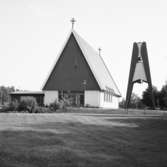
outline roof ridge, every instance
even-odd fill
[[[82,48],[81,41],[78,40],[81,39],[85,44],[86,42],[86,45],[90,47],[92,51],[96,53],[97,55],[97,52],[92,48],[94,47],[92,47],[87,43],[89,42],[87,42],[74,30],[72,31],[76,40],[80,47],[81,51],[82,51],[85,58],[88,64],[92,71],[93,75],[94,75],[96,80],[100,87],[101,89],[102,85],[97,76],[96,75],[96,74],[93,68],[92,67],[91,63],[88,56],[86,56],[86,54],[83,47]]]
[[[110,77],[110,78],[112,81],[114,85],[117,90],[117,91],[121,97],[121,94],[116,84],[116,83],[113,78],[108,68],[105,63],[105,62],[102,57],[100,54],[99,56],[99,54],[88,42],[84,39],[74,30],[73,29],[73,33],[75,37],[75,34],[89,47],[96,55],[97,56],[101,59],[102,64],[103,64],[106,71]],[[80,45],[80,41],[77,40],[79,44],[79,45],[82,49],[82,45]],[[95,74],[95,73],[93,69],[91,67],[91,71],[92,69],[94,76]],[[99,82],[100,82],[97,77],[95,77],[99,84]],[[86,60],[90,58],[88,56],[84,58],[86,58]],[[85,53],[84,56],[86,56]],[[90,64],[90,62],[87,63]]]

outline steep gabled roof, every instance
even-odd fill
[[[65,43],[62,50],[57,58],[57,59],[56,63],[58,63],[57,62],[69,40],[70,36],[73,34],[88,64],[99,86],[101,90],[105,90],[108,88],[112,90],[114,95],[117,96],[121,96],[121,94],[117,86],[110,73],[101,56],[79,35],[75,32],[77,31],[72,30],[69,35],[66,42]],[[44,88],[48,81],[49,77],[48,77],[43,87]],[[53,70],[56,65],[55,64],[49,76],[50,76]]]

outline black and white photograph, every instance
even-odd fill
[[[167,45],[167,0],[161,0],[83,0],[0,0],[0,167],[167,167],[167,161]]]

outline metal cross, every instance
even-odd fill
[[[100,56],[101,54],[101,50],[103,49],[99,48],[98,47],[99,53]]]
[[[71,20],[72,26],[72,30],[74,28],[74,24],[76,21],[73,17]]]

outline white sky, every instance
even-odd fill
[[[17,88],[27,90],[40,90],[55,61],[58,54],[71,28],[70,18],[75,17],[77,21],[75,25],[75,30],[95,49],[102,47],[102,56],[107,65],[123,96],[125,97],[129,73],[133,42],[143,41],[147,41],[147,46],[153,85],[157,86],[159,90],[167,79],[167,7],[167,0],[112,0],[68,0],[4,0],[0,0],[0,85],[10,86],[14,86]],[[134,92],[140,95],[146,86],[137,84],[135,87]]]

